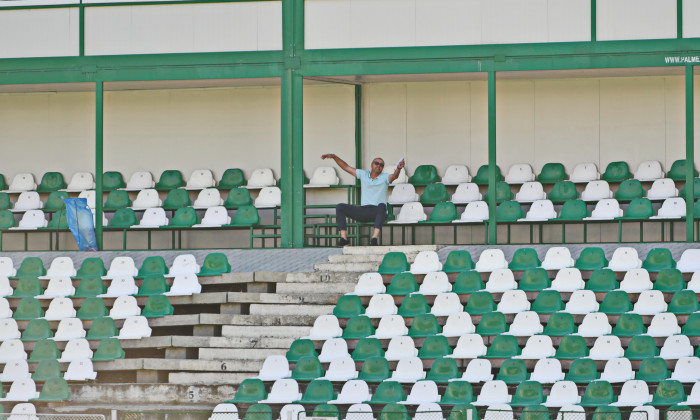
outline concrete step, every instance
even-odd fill
[[[276,287],[278,293],[291,295],[300,294],[305,298],[313,298],[315,293],[324,293],[324,295],[318,295],[319,297],[318,301],[314,301],[313,303],[320,303],[335,304],[340,295],[353,291],[359,277],[354,282],[340,283],[278,283]],[[320,297],[331,297],[335,299],[331,302],[321,302]],[[311,301],[306,300],[305,303],[312,303]]]
[[[95,362],[94,367],[96,371],[154,370],[161,371],[186,371],[219,372],[225,371],[232,372],[258,372],[262,363],[258,360],[228,360],[224,361],[218,360],[178,359],[158,359],[144,358],[142,359],[119,359],[109,362]]]
[[[242,339],[248,339],[253,338],[261,340],[265,338],[283,339],[296,338],[308,335],[311,328],[307,326],[248,326],[224,325],[222,328],[222,338],[236,337]]]
[[[282,315],[278,314],[270,315],[238,315],[216,314],[201,314],[201,325],[237,325],[260,326],[312,326],[317,316],[308,314],[294,315]]]
[[[286,351],[279,349],[239,349],[217,348],[201,348],[199,351],[199,360],[215,360],[228,363],[245,360],[255,360],[264,361],[267,356],[284,354]]]
[[[334,304],[337,300],[339,293],[332,289],[327,292],[323,292],[317,289],[317,293],[313,293],[313,288],[308,292],[299,292],[302,293],[307,293],[303,296],[295,296],[284,294],[286,292],[278,290],[278,293],[260,293],[238,292],[228,292],[228,301],[234,303],[249,303],[272,304]],[[278,283],[284,287],[287,283]]]
[[[216,337],[200,336],[196,337],[180,336],[176,336],[172,337],[172,347],[191,347],[195,348],[208,347],[233,348],[282,348],[289,347],[296,337],[292,335],[286,337],[282,335],[269,335],[269,333],[263,333],[258,336],[238,334],[222,334],[222,337]],[[298,327],[302,329],[303,335],[308,335],[309,327]],[[240,327],[232,326],[232,328],[251,328],[249,327]],[[285,327],[291,329],[293,329],[297,327]],[[264,327],[268,329],[274,327]],[[228,328],[225,325],[223,329]]]
[[[359,277],[360,273],[346,272],[298,272],[296,273],[289,273],[286,278],[286,283],[349,283],[356,282]],[[279,287],[281,283],[277,283],[277,287]]]
[[[139,384],[133,383],[115,384],[92,382],[70,385],[72,394],[70,402],[65,405],[57,404],[54,409],[63,413],[82,413],[80,405],[84,405],[93,410],[97,408],[105,410],[120,409],[139,411],[144,410],[165,409],[172,410],[175,406],[179,414],[185,411],[206,409],[232,397],[238,385],[225,384],[208,386],[205,384],[194,387],[186,385],[166,384]],[[123,407],[116,406],[123,403]],[[152,405],[159,405],[155,409]]]
[[[416,254],[422,251],[437,251],[442,247],[438,245],[408,245],[404,246],[398,245],[393,246],[379,246],[375,247],[367,246],[359,246],[343,247],[343,255],[364,255],[379,254],[383,255],[389,252],[402,252],[408,254]]]
[[[332,313],[335,305],[284,305],[280,304],[276,305],[256,304],[251,304],[249,311],[251,315],[298,315],[315,316],[315,317]]]
[[[232,372],[210,373],[176,372],[178,373],[170,373],[168,376],[168,380],[170,384],[184,385],[233,385],[238,386],[245,379],[252,377],[251,373]]]
[[[379,265],[379,263],[319,263],[314,265],[314,270],[322,272],[344,272],[357,273],[376,272]]]

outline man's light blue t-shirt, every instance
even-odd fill
[[[368,170],[356,169],[356,177],[361,181],[361,206],[372,205],[386,204],[389,181],[389,174],[385,173],[382,173],[374,179],[372,179]]]

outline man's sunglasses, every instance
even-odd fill
[[[381,167],[384,167],[384,163],[379,162],[377,161],[373,161],[372,164],[377,165]]]

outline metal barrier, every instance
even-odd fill
[[[37,414],[30,412],[22,412],[16,413],[4,413],[0,414],[0,419],[15,420],[105,420],[105,416],[101,414]]]
[[[118,413],[118,419],[121,420],[208,420],[212,414],[211,411],[127,411]],[[237,417],[225,417],[232,419],[237,419]],[[224,420],[224,417],[220,417],[219,420]]]

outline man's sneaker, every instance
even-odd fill
[[[344,238],[340,238],[337,243],[337,247],[343,247],[349,245],[349,240]]]
[[[378,242],[377,238],[371,238],[370,242],[370,246],[378,246]]]

